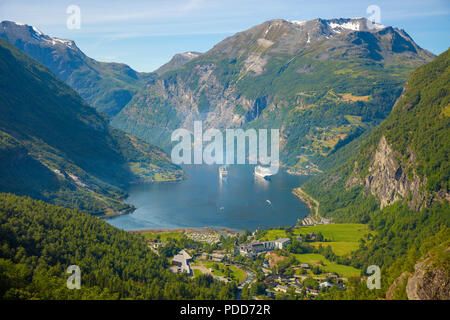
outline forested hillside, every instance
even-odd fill
[[[9,194],[0,194],[0,299],[179,299],[233,299],[236,288],[234,284],[224,284],[207,276],[201,276],[191,281],[184,275],[176,275],[169,272],[166,260],[151,252],[146,243],[140,237],[115,228],[103,221],[78,211],[59,207],[25,197],[20,197]],[[65,282],[69,276],[66,272],[68,265],[78,265],[81,271],[81,290],[68,290]]]
[[[332,218],[336,221],[355,221],[367,223],[375,233],[371,241],[363,241],[348,263],[364,270],[370,265],[382,266],[382,290],[368,290],[366,284],[355,280],[346,292],[333,291],[323,298],[363,299],[367,298],[410,299],[450,299],[450,263],[450,223],[449,186],[450,116],[449,112],[450,94],[450,49],[430,63],[416,70],[408,80],[402,95],[397,102],[390,116],[364,141],[356,154],[346,163],[306,182],[301,188],[318,201],[320,214]]]
[[[89,212],[99,214],[128,211],[132,207],[120,200],[125,196],[124,188],[132,181],[158,181],[180,179],[183,175],[182,170],[172,164],[164,152],[120,131],[109,126],[106,118],[84,102],[75,91],[58,79],[45,67],[32,58],[21,52],[5,40],[0,39],[0,163],[0,192],[8,192],[29,196],[72,208],[79,208]]]
[[[416,70],[409,79],[401,97],[397,102],[391,114],[362,144],[357,153],[346,163],[306,183],[302,188],[320,201],[319,213],[324,216],[331,216],[337,219],[367,221],[369,213],[379,208],[383,208],[399,200],[405,200],[412,209],[419,210],[445,200],[450,200],[449,189],[450,170],[449,163],[450,137],[450,116],[449,112],[450,94],[449,90],[450,84],[450,51],[446,51],[432,62]]]

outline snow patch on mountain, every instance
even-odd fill
[[[292,20],[288,22],[299,25],[303,25],[308,21],[300,21],[296,20]]]
[[[328,26],[330,27],[333,32],[338,34],[344,31],[363,31],[369,29],[378,29],[376,30],[384,29],[386,26],[376,23],[372,22],[369,20],[364,19],[362,20],[352,20],[344,22],[328,22]],[[361,25],[365,23],[367,25]]]
[[[334,32],[339,33],[344,29],[345,30],[359,31],[360,29],[360,24],[356,22],[337,23],[330,22],[329,25]]]

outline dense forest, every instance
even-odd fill
[[[200,276],[193,280],[184,275],[176,275],[169,272],[167,266],[167,260],[152,253],[141,237],[116,229],[105,222],[80,211],[63,208],[28,198],[2,193],[0,197],[0,298],[5,299],[208,299],[234,299],[236,288],[235,284],[224,284],[208,276]],[[66,271],[69,265],[78,265],[81,271],[81,290],[70,290],[65,286],[69,275]]]

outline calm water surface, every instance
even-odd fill
[[[218,166],[192,165],[183,168],[188,176],[186,180],[178,182],[145,184],[132,186],[129,190],[129,198],[126,200],[137,208],[133,213],[107,219],[109,223],[121,229],[130,230],[160,228],[179,228],[222,227],[234,230],[240,230],[294,225],[298,219],[306,216],[309,211],[307,207],[291,193],[292,188],[299,186],[306,181],[309,177],[293,176],[281,171],[269,181],[253,176],[254,165],[240,165],[230,166],[228,178],[224,179],[219,179]]]

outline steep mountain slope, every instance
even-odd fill
[[[60,79],[64,81],[75,90],[92,106],[111,117],[118,113],[130,100],[133,95],[148,81],[156,75],[137,72],[125,64],[100,62],[86,56],[76,45],[74,41],[55,38],[44,34],[35,27],[4,20],[0,25],[0,36],[24,52],[32,56],[50,69]]]
[[[449,186],[450,170],[449,160],[450,140],[450,67],[450,49],[431,62],[416,70],[408,80],[402,95],[396,103],[390,115],[370,136],[361,146],[357,154],[344,164],[305,184],[302,188],[320,202],[319,212],[323,215],[331,215],[345,219],[365,219],[370,211],[376,208],[383,208],[399,200],[405,200],[411,209],[419,210],[437,203],[450,200]]]
[[[0,38],[0,163],[0,191],[26,195],[68,207],[78,208],[94,213],[109,213],[131,209],[130,205],[119,201],[125,194],[122,188],[132,181],[145,180],[173,180],[183,175],[180,169],[172,164],[166,155],[160,150],[109,126],[106,118],[84,102],[79,95],[58,79],[45,67],[4,40]]]
[[[346,291],[333,290],[323,298],[340,299],[448,299],[450,294],[450,202],[449,189],[450,169],[449,162],[450,140],[450,49],[431,62],[419,68],[411,74],[401,95],[387,119],[363,142],[354,156],[342,165],[308,181],[301,188],[317,201],[320,215],[330,217],[337,221],[356,221],[368,223],[373,232],[371,239],[362,242],[359,249],[346,262],[365,271],[369,265],[377,265],[382,269],[381,290],[369,290],[363,281],[352,282]]]
[[[113,125],[150,142],[169,148],[171,130],[180,127],[192,128],[193,120],[203,120],[204,127],[224,128],[233,127],[281,128],[283,154],[282,161],[299,172],[313,173],[318,171],[317,164],[325,157],[375,125],[388,115],[409,73],[418,66],[433,59],[432,54],[418,47],[405,31],[378,25],[370,29],[366,19],[339,19],[327,20],[317,19],[304,22],[291,22],[283,20],[271,20],[225,39],[210,50],[173,71],[167,72],[148,83],[112,121]]]
[[[186,53],[182,53],[174,55],[171,60],[156,70],[154,71],[159,75],[166,73],[164,72],[172,71],[182,66],[193,59],[196,58],[201,55],[201,53],[195,52],[184,52]]]

